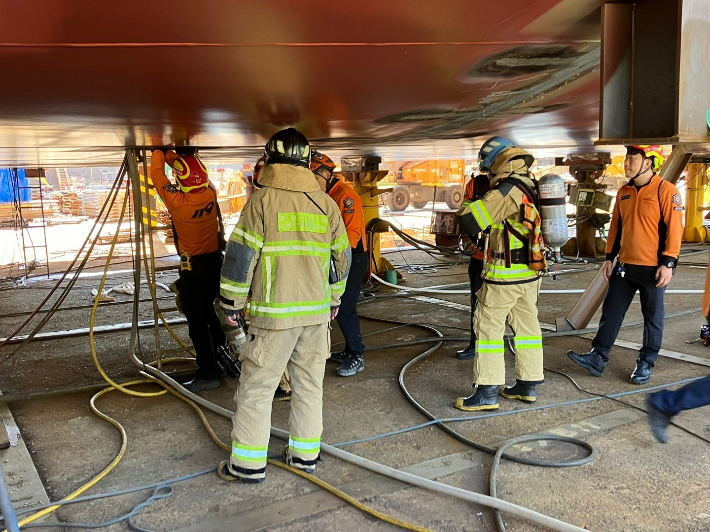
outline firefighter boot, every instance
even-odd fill
[[[536,402],[536,394],[535,389],[536,383],[534,383],[527,381],[516,380],[516,385],[509,387],[501,387],[499,391],[499,395],[508,399],[516,399],[528,404]]]
[[[587,353],[579,354],[572,350],[569,350],[567,354],[569,358],[579,366],[589,371],[593,375],[597,377],[601,377],[607,362],[603,360],[600,354],[593,350]]]
[[[265,479],[264,477],[256,478],[251,478],[234,473],[231,471],[229,460],[224,460],[218,465],[217,472],[218,476],[224,480],[231,481],[238,481],[246,483],[254,483],[254,484],[263,482]]]
[[[468,411],[491,410],[497,410],[499,406],[497,398],[498,392],[498,385],[478,385],[474,394],[468,397],[458,397],[454,403],[454,407],[460,410]]]

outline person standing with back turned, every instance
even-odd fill
[[[265,479],[273,396],[285,368],[289,369],[292,389],[288,446],[284,449],[283,458],[286,463],[307,472],[313,472],[319,458],[322,427],[322,393],[324,373],[330,346],[330,322],[337,314],[350,263],[350,247],[338,206],[319,187],[309,168],[311,154],[309,142],[297,129],[290,128],[274,134],[266,145],[266,163],[260,172],[258,181],[262,188],[255,192],[245,206],[227,246],[220,285],[220,303],[228,323],[234,327],[240,327],[237,318],[245,309],[250,319],[247,342],[239,357],[242,365],[233,420],[231,457],[218,465],[218,475],[225,480],[258,483]]]
[[[222,264],[222,247],[223,239],[216,193],[210,185],[206,167],[195,153],[180,156],[174,151],[166,149],[155,149],[151,156],[151,179],[156,191],[163,201],[172,217],[176,247],[180,255],[179,286],[179,299],[188,323],[188,331],[195,350],[198,369],[193,379],[183,386],[194,393],[217,388],[220,384],[220,375],[216,360],[216,349],[227,342],[212,303],[219,292],[219,277]],[[177,184],[171,183],[165,172],[165,162],[171,167]]]

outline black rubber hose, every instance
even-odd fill
[[[116,178],[109,192],[109,194],[84,242],[71,263],[54,286],[43,300],[38,306],[27,318],[23,323],[0,344],[1,349],[25,327],[42,308],[61,285],[79,258],[94,231],[98,225],[102,215],[106,209],[112,194],[114,195],[106,213],[106,216],[101,224],[102,229],[117,195],[126,170],[126,161],[124,159]],[[35,335],[46,323],[65,299],[78,278],[78,276],[88,260],[89,254],[100,234],[100,229],[89,251],[75,272],[73,277],[63,291],[58,300],[52,305],[47,314],[40,323],[30,334],[27,340],[3,359],[0,363],[1,365],[28,343],[29,339]]]
[[[444,336],[436,329],[428,325],[416,324],[387,319],[361,315],[361,317],[369,320],[400,325],[406,325],[426,330],[434,333],[436,337],[425,340],[438,342],[437,344],[411,360],[403,367],[399,374],[399,385],[406,398],[419,411],[432,421],[437,421],[436,417],[423,407],[409,392],[404,382],[405,373],[414,365],[435,352],[443,344]],[[590,451],[590,456],[580,460],[565,462],[554,462],[533,460],[517,456],[503,455],[505,459],[529,465],[548,467],[568,467],[586,464],[596,456],[596,450],[589,444],[581,440],[575,440],[576,444]],[[443,423],[436,423],[437,426],[462,443],[488,454],[495,455],[496,449],[485,446],[467,438]],[[411,342],[403,342],[399,345],[390,343],[387,347],[411,345]],[[376,346],[377,349],[382,349],[382,346]]]

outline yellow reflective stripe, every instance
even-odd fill
[[[482,200],[479,200],[472,203],[470,207],[473,215],[477,223],[482,230],[493,224],[492,220],[490,216],[482,202]]]
[[[476,342],[475,351],[478,353],[504,353],[504,342],[501,340],[491,340],[487,341],[479,339]]]
[[[535,276],[537,274],[525,264],[512,264],[510,269],[503,266],[496,267],[496,265],[489,262],[487,268],[485,276],[489,278],[508,279],[516,279]]]
[[[330,298],[326,301],[322,302],[314,302],[310,304],[304,303],[271,303],[255,301],[250,301],[249,314],[258,316],[277,318],[285,318],[323,314],[330,311]]]
[[[343,293],[346,287],[346,281],[344,280],[345,281],[340,281],[330,285],[331,289],[332,292],[337,293]]]
[[[243,227],[236,226],[233,231],[231,239],[238,240],[233,238],[235,234],[245,241],[249,243],[254,244],[250,247],[256,247],[256,249],[261,249],[264,245],[264,239],[258,234]]]
[[[325,215],[296,212],[290,213],[278,213],[278,232],[294,232],[298,231],[311,233],[324,234],[328,232],[329,224],[329,220]]]
[[[321,249],[321,248],[308,245],[296,245],[284,246],[272,244],[266,244],[262,250],[262,255],[279,255],[286,256],[290,255],[307,254],[319,256],[330,256],[330,251]]]
[[[271,299],[272,277],[273,257],[266,255],[264,263],[265,273],[264,277],[265,283],[265,291],[264,289],[265,297],[265,302],[270,303]]]
[[[514,339],[515,346],[516,348],[538,349],[542,349],[543,345],[541,336],[517,337],[517,335]]]
[[[332,242],[330,247],[333,251],[337,252],[345,250],[349,245],[349,241],[346,233],[344,232],[339,238]]]
[[[250,285],[243,283],[238,283],[222,279],[220,283],[220,288],[227,293],[235,295],[248,295],[250,289]]]

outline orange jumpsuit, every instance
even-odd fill
[[[345,341],[345,352],[349,355],[362,359],[364,349],[356,307],[363,279],[368,268],[368,255],[366,251],[364,214],[361,199],[352,187],[339,180],[328,192],[329,196],[335,201],[339,208],[344,221],[348,239],[352,254],[351,268],[346,283],[345,290],[341,299],[339,311],[336,320],[343,334]]]
[[[216,252],[219,248],[218,238],[217,234],[219,229],[216,202],[216,196],[211,187],[206,187],[198,192],[184,193],[177,184],[173,184],[168,178],[165,172],[165,163],[171,164],[179,156],[170,150],[166,155],[159,151],[155,151],[151,159],[151,178],[156,191],[162,199],[171,215],[177,236],[179,251],[193,256]]]
[[[188,322],[189,334],[194,346],[198,368],[194,378],[212,380],[221,376],[216,361],[215,350],[227,342],[213,307],[213,302],[219,294],[220,273],[222,265],[222,254],[219,248],[219,231],[217,197],[212,187],[205,187],[197,192],[184,193],[177,184],[171,183],[165,172],[165,163],[172,164],[178,157],[174,151],[168,151],[166,155],[156,150],[151,157],[151,178],[155,189],[169,210],[173,221],[176,245],[179,254],[190,254],[191,270],[180,270],[178,283],[181,306]]]

